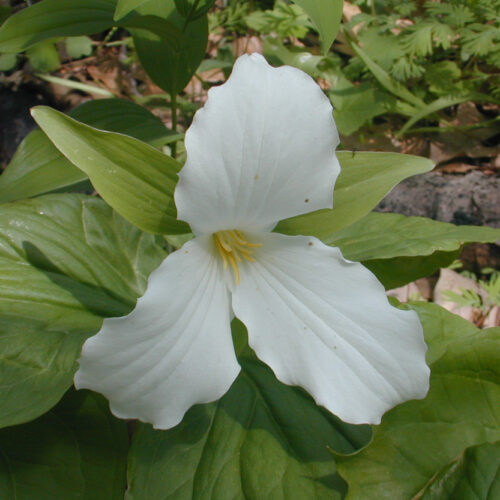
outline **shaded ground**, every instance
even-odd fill
[[[14,91],[9,87],[0,85],[0,166],[5,167],[14,153],[18,145],[31,129],[35,128],[35,123],[30,116],[29,109],[34,106],[42,104],[52,104],[51,101],[41,89],[33,85],[23,86]]]

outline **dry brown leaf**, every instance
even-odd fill
[[[485,146],[483,143],[499,131],[492,127],[483,127],[478,129],[462,130],[458,129],[451,132],[444,132],[435,137],[431,143],[430,154],[431,159],[437,164],[447,162],[455,158],[462,158],[481,159],[483,163],[491,163],[483,160],[486,158],[492,158],[491,162],[493,167],[495,160],[500,154],[500,146]],[[450,121],[450,125],[457,127],[461,127],[480,124],[485,121],[485,117],[472,102],[467,102],[459,105],[454,118]],[[470,163],[474,164],[474,160]]]
[[[343,8],[343,15],[346,21],[350,22],[354,16],[359,14],[362,12],[360,8],[356,5],[351,4],[350,2],[344,1]]]
[[[405,303],[411,300],[420,300],[425,301],[426,299],[425,295],[428,295],[429,291],[427,288],[427,284],[424,284],[421,280],[417,280],[417,282],[413,282],[398,288],[392,289],[387,291],[387,295],[397,298],[400,302]]]
[[[255,36],[246,36],[237,38],[233,42],[233,52],[236,58],[244,54],[250,54],[256,52],[262,54],[263,52],[263,42],[259,37]]]
[[[96,83],[100,83],[104,85],[104,87],[114,93],[119,92],[119,87],[118,83],[119,71],[117,66],[110,68],[104,68],[101,66],[92,65],[88,65],[87,70],[89,74],[93,79]]]

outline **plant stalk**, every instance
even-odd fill
[[[175,134],[177,131],[177,95],[173,94],[172,96],[171,94],[171,101],[172,125],[172,130]],[[174,159],[176,158],[177,148],[177,141],[174,141],[171,146],[171,155]]]

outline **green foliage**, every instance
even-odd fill
[[[494,243],[500,239],[500,229],[464,225],[460,226],[420,217],[407,217],[400,214],[371,212],[355,223],[325,238],[326,243],[340,248],[349,260],[364,261],[374,259],[388,259],[398,256],[421,256],[430,255],[437,251],[453,251],[458,249],[463,245],[471,242]]]
[[[60,403],[49,412],[31,423],[0,430],[0,497],[6,499],[29,500],[122,500],[125,492],[126,457],[128,448],[127,424],[112,417],[109,413],[105,399],[99,395],[85,391],[69,391]]]
[[[342,168],[341,173],[336,183],[334,193],[334,208],[322,210],[284,220],[279,223],[275,230],[285,234],[300,234],[313,235],[319,238],[329,238],[332,233],[352,224],[370,212],[397,183],[408,177],[431,170],[434,164],[429,160],[419,157],[394,153],[346,152],[338,152],[337,155]]]
[[[500,480],[498,474],[498,468],[500,464],[500,442],[492,444],[487,443],[482,445],[469,447],[436,475],[426,487],[420,499],[425,500],[446,500],[459,499],[468,500],[496,498],[500,493]]]
[[[328,52],[338,32],[343,10],[343,0],[294,0],[294,2],[301,6],[309,16],[314,24],[320,36],[324,53]]]
[[[0,177],[0,203],[26,198],[61,189],[79,188],[81,182],[87,179],[86,174],[75,166],[57,149],[43,132],[39,130],[34,130],[21,143],[10,163]],[[169,132],[158,118],[144,108],[131,102],[118,99],[101,99],[84,103],[70,112],[70,116],[86,124],[99,129],[122,133],[131,136],[155,146],[160,146],[179,136],[174,136]]]
[[[443,297],[452,302],[454,302],[460,307],[466,307],[468,306],[476,308],[482,311],[485,316],[495,306],[500,307],[500,272],[492,269],[483,269],[482,272],[489,275],[488,280],[477,279],[474,275],[470,276],[478,285],[480,290],[484,293],[479,293],[475,290],[471,289],[467,289],[460,287],[460,293],[449,290],[443,291]]]
[[[148,275],[161,261],[165,254],[154,236],[145,234],[119,217],[102,201],[95,197],[64,194],[52,195],[3,205],[0,215],[0,239],[2,243],[0,251],[0,371],[2,378],[0,389],[0,427],[26,422],[48,411],[71,385],[82,343],[89,336],[97,332],[104,317],[126,314],[133,306],[137,297],[143,293]]]
[[[344,68],[345,74],[352,80],[371,78],[373,86],[381,86],[387,91],[417,108],[412,111],[405,107],[395,106],[391,110],[409,116],[420,110],[419,120],[425,118],[435,120],[440,117],[430,104],[437,97],[449,98],[450,106],[459,99],[476,101],[485,100],[492,97],[498,102],[498,69],[500,65],[500,23],[498,15],[500,4],[497,0],[454,0],[450,2],[429,1],[424,3],[411,0],[403,3],[391,0],[383,3],[371,3],[377,10],[369,9],[365,2],[357,2],[367,10],[354,17],[346,27],[353,40],[351,45],[356,54]],[[420,105],[410,97],[410,93],[422,99]],[[402,83],[404,87],[398,86],[396,82]],[[356,28],[356,35],[351,31]]]
[[[342,58],[330,53],[314,68],[313,76],[326,80],[331,88],[329,93],[336,110],[336,119],[340,132],[349,136],[377,116],[389,113],[397,113],[410,118],[419,115],[405,126],[404,134],[418,121],[426,118],[436,124],[441,118],[447,119],[447,115],[439,112],[466,100],[500,102],[498,71],[500,63],[498,0],[438,2],[417,2],[410,0],[403,2],[393,0],[384,3],[359,1],[365,12],[356,16],[344,27],[344,34],[350,43],[353,54],[341,48]],[[287,21],[278,26],[271,23],[271,15],[278,17],[280,3],[271,11],[254,10],[246,19],[262,20],[261,24],[255,23],[251,26],[264,34],[272,32],[273,42],[265,41],[264,48],[266,55],[283,63],[301,67],[301,62],[293,55],[300,50],[311,57],[317,57],[311,49],[300,49],[287,40],[297,35]],[[438,98],[445,98],[436,105]],[[297,30],[302,26],[298,21]]]
[[[228,32],[235,32],[239,34],[243,34],[247,32],[248,28],[246,21],[247,16],[252,12],[251,3],[243,0],[233,0],[228,2],[227,6],[222,9],[218,9],[213,12],[209,13],[208,17],[210,26],[210,32],[213,32],[220,28]]]
[[[245,16],[244,21],[248,27],[262,34],[272,34],[282,38],[292,37],[301,38],[305,37],[310,28],[314,28],[319,34],[322,42],[323,52],[327,52],[332,44],[339,29],[342,12],[343,0],[294,0],[295,5],[281,0],[277,0],[274,4],[273,9],[263,10],[256,10]]]
[[[208,37],[208,31],[206,13],[213,2],[209,1],[191,3],[186,0],[174,2],[158,2],[157,0],[121,1],[117,5],[115,0],[45,0],[18,12],[9,18],[0,28],[0,53],[17,53],[29,49],[33,54],[27,54],[36,70],[44,72],[56,69],[60,65],[56,61],[57,52],[47,44],[50,39],[56,37],[73,37],[98,33],[117,25],[132,31],[138,56],[145,69],[153,81],[172,95],[179,93],[194,74],[205,53]],[[89,52],[88,43],[81,39],[69,41],[69,55],[76,58]],[[36,46],[43,41],[44,45]]]
[[[433,274],[437,269],[446,267],[457,258],[459,254],[459,250],[451,251],[439,251],[439,250],[429,255],[410,257],[406,256],[387,259],[376,259],[363,261],[363,265],[372,271],[382,283],[387,290],[396,288],[407,284],[420,278]]]
[[[360,85],[354,85],[345,78],[339,78],[338,84],[329,91],[329,96],[334,106],[334,115],[337,126],[344,134],[348,135],[357,131],[366,121],[393,109],[396,99],[389,94],[378,89],[367,83],[363,83]]]
[[[45,0],[20,11],[7,19],[0,28],[0,52],[20,52],[42,41],[56,37],[77,36],[98,33],[112,26],[112,18],[116,0]]]
[[[5,54],[0,54],[0,72],[9,71],[16,67],[17,61],[17,54],[7,53]]]
[[[394,288],[431,274],[440,268],[448,265],[464,244],[472,242],[496,242],[500,237],[500,230],[486,227],[464,226],[457,226],[420,217],[407,217],[397,214],[371,212],[355,223],[325,238],[325,242],[333,246],[338,246],[349,260],[360,261],[375,273],[379,280],[388,288]]]
[[[0,26],[11,14],[11,8],[8,6],[0,5]]]
[[[76,166],[86,174],[100,194],[113,208],[128,220],[147,231],[155,233],[178,233],[189,232],[186,224],[176,220],[176,210],[173,198],[173,194],[180,165],[173,159],[143,142],[121,134],[101,131],[77,121],[48,107],[40,106],[32,110],[33,117],[58,149]]]
[[[156,84],[173,96],[179,93],[185,86],[194,74],[205,54],[208,38],[208,23],[206,15],[196,16],[195,12],[186,17],[176,10],[176,4],[172,2],[160,2],[156,0],[150,0],[143,3],[134,11],[141,16],[155,16],[164,21],[169,32],[169,36],[149,31],[148,22],[144,23],[144,29],[132,29],[135,47],[140,61],[151,78]]]
[[[248,27],[263,34],[275,33],[281,37],[293,36],[299,38],[304,37],[312,26],[307,15],[301,7],[292,4],[288,4],[281,0],[278,0],[275,4],[273,10],[255,10],[244,19]]]
[[[114,19],[117,20],[121,19],[144,4],[148,3],[149,0],[118,0],[116,3],[116,9],[114,15]]]
[[[92,52],[92,41],[89,37],[85,36],[79,36],[77,37],[70,37],[65,40],[65,47],[68,54],[72,59],[78,59],[85,56],[89,56]]]
[[[129,462],[130,500],[155,500],[222,499],[245,498],[251,500],[315,500],[340,499],[345,487],[335,471],[335,464],[328,448],[344,453],[350,453],[367,443],[370,437],[370,427],[345,424],[320,408],[302,390],[280,383],[269,368],[257,359],[254,353],[246,344],[246,331],[241,322],[234,320],[233,328],[242,371],[226,395],[218,402],[193,408],[179,426],[169,431],[155,431],[148,425],[140,425],[130,451]]]
[[[31,46],[26,52],[26,56],[34,70],[41,72],[51,72],[55,70],[59,67],[60,61],[59,55],[55,45],[49,39]]]
[[[339,26],[343,2],[336,0],[253,2],[235,0],[209,13],[214,0],[42,0],[10,16],[10,9],[0,8],[0,68],[12,69],[27,58],[34,70],[48,73],[59,66],[58,49],[75,59],[90,54],[94,43],[87,35],[113,36],[117,27],[132,33],[126,44],[128,65],[136,55],[150,78],[171,96],[158,98],[173,112],[170,132],[157,117],[137,104],[113,98],[84,104],[68,116],[43,106],[32,112],[42,129],[29,133],[0,179],[0,427],[9,427],[0,431],[0,497],[33,500],[98,500],[233,499],[398,499],[449,500],[463,497],[485,500],[500,490],[495,465],[499,463],[500,417],[499,328],[484,331],[432,304],[411,304],[423,323],[432,373],[430,392],[424,400],[407,402],[386,413],[380,426],[353,426],[342,422],[318,406],[303,390],[282,384],[248,347],[244,325],[233,320],[234,345],[242,370],[230,390],[219,401],[194,407],[176,428],[162,432],[140,423],[129,426],[134,440],[127,459],[128,439],[126,424],[110,416],[105,399],[95,394],[70,389],[83,341],[100,329],[103,318],[127,314],[145,289],[148,277],[172,247],[191,237],[188,226],[177,220],[173,194],[183,154],[168,156],[155,149],[183,138],[176,132],[178,110],[183,127],[198,104],[178,95],[198,70],[222,69],[228,75],[234,58],[230,42],[250,28],[264,37],[264,54],[275,63],[294,65],[321,81],[332,103],[339,130],[349,135],[379,116],[394,112],[407,118],[401,134],[423,119],[437,123],[454,106],[467,100],[494,102],[499,97],[495,73],[500,65],[499,0],[405,1],[358,0],[364,11],[345,26],[343,40],[329,51]],[[275,227],[280,233],[315,235],[340,248],[347,259],[362,261],[390,289],[449,266],[465,243],[497,241],[500,230],[447,224],[420,218],[370,212],[401,179],[431,170],[432,161],[409,155],[341,151],[337,154],[343,169],[335,186],[334,208],[287,219]],[[477,281],[483,293],[465,291],[447,298],[486,309],[500,303],[500,272],[483,269],[490,279]],[[58,190],[73,190],[89,179],[101,197],[76,194],[42,194]],[[208,18],[221,41],[210,47],[216,58],[204,60],[208,37]],[[138,96],[138,102],[153,104],[157,96]],[[150,233],[169,233],[167,239]]]
[[[214,4],[215,0],[174,0],[177,10],[185,19],[189,21],[193,21],[205,15],[211,9]]]
[[[395,408],[384,415],[381,425],[375,428],[372,442],[361,451],[349,456],[336,456],[338,471],[350,485],[346,500],[380,499],[403,500],[416,497],[427,489],[438,473],[449,472],[450,463],[468,448],[494,442],[500,439],[500,363],[498,346],[500,328],[480,331],[468,322],[432,304],[416,303],[412,306],[420,315],[430,350],[428,358],[431,368],[431,386],[427,397],[420,401],[410,401]],[[491,482],[491,472],[482,480]]]

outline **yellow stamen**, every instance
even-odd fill
[[[255,262],[255,258],[252,257],[253,249],[261,247],[263,245],[259,243],[252,243],[247,240],[244,234],[236,230],[227,230],[223,231],[220,231],[214,234],[214,239],[217,249],[222,257],[224,270],[231,266],[234,274],[236,284],[239,284],[240,280],[240,275],[238,265],[243,259],[250,262]]]

